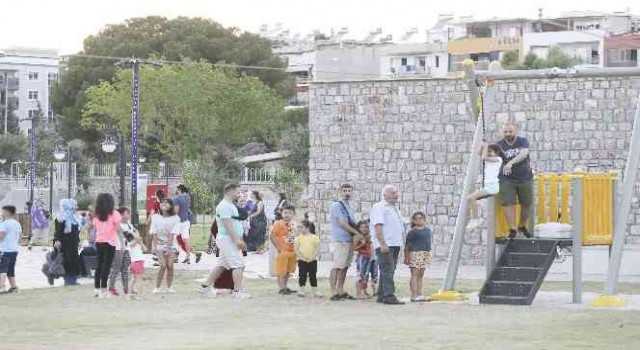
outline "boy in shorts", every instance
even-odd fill
[[[278,280],[279,295],[289,295],[297,292],[287,287],[289,276],[296,271],[297,263],[294,247],[294,241],[295,237],[293,217],[294,219],[294,207],[289,205],[282,208],[282,220],[279,220],[274,224],[272,229],[271,240],[277,250],[275,268]]]
[[[0,294],[17,293],[18,289],[15,279],[15,268],[18,252],[20,238],[22,234],[22,228],[20,224],[15,218],[16,207],[9,205],[2,207],[2,217],[3,221],[0,222]],[[5,282],[7,278],[11,287],[5,291]]]

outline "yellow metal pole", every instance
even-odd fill
[[[544,223],[548,222],[546,215],[546,190],[547,176],[542,174],[538,176],[538,196],[537,211],[538,223]]]
[[[549,194],[549,217],[548,222],[557,222],[558,212],[558,175],[552,174],[550,175]]]
[[[571,182],[570,181],[570,175],[566,174],[562,174],[562,192],[561,201],[562,205],[561,210],[561,222],[567,224],[570,222],[569,211],[569,202]]]

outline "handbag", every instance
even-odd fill
[[[338,203],[340,203],[340,204],[345,215],[346,215],[349,226],[357,230],[358,229],[357,225],[353,219],[352,219],[346,206],[343,201],[339,200]]]

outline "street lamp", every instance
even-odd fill
[[[119,146],[120,150],[119,159],[119,175],[120,179],[119,200],[119,205],[124,207],[125,203],[125,186],[126,164],[126,155],[124,143],[124,136],[120,135],[118,139],[119,139]],[[113,153],[118,148],[118,144],[111,137],[107,137],[101,144],[102,150],[106,153]]]
[[[53,213],[53,198],[54,172],[54,168],[53,161],[50,166],[50,170],[49,197],[49,209],[50,213]],[[56,161],[62,161],[65,157],[66,156],[65,151],[57,146],[56,145],[53,155]]]

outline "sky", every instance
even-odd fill
[[[234,26],[244,30],[257,32],[263,23],[272,27],[278,22],[293,33],[299,32],[305,34],[317,29],[327,33],[333,28],[348,27],[351,33],[364,35],[369,31],[381,26],[385,32],[400,34],[414,26],[423,30],[431,27],[436,22],[438,14],[449,13],[457,17],[471,15],[479,19],[498,17],[522,17],[537,18],[539,8],[543,8],[544,17],[556,16],[566,11],[584,10],[609,12],[630,10],[640,16],[640,0],[546,0],[530,1],[514,0],[489,1],[453,0],[445,1],[411,0],[329,0],[304,1],[282,0],[34,0],[25,1],[0,0],[0,49],[15,46],[57,49],[63,54],[73,53],[82,49],[84,37],[97,33],[107,24],[119,23],[128,18],[159,15],[171,18],[182,16],[210,18],[226,26]]]

